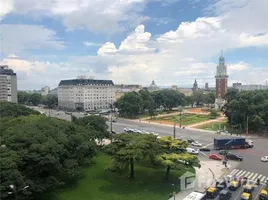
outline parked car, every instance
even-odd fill
[[[191,143],[191,145],[199,147],[202,147],[203,146],[202,143],[197,142],[199,141],[195,141]]]
[[[243,161],[243,157],[239,155],[231,153],[227,153],[229,154],[226,154],[226,158],[229,160],[232,160]]]
[[[220,156],[216,154],[209,154],[209,158],[212,159],[217,160],[221,160],[224,159]]]
[[[203,147],[198,150],[203,151],[209,152],[210,151],[212,151],[210,149],[206,147]]]
[[[230,200],[232,196],[232,193],[230,191],[226,190],[222,190],[220,193],[219,198],[219,200]]]
[[[194,154],[194,155],[198,155],[199,153],[199,151],[192,148],[186,148],[187,153]]]
[[[264,162],[268,162],[268,156],[263,156],[262,158],[261,156],[261,161]]]

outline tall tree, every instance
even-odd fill
[[[40,115],[29,115],[31,116],[19,117],[5,121],[1,124],[4,128],[1,127],[1,145],[4,145],[5,152],[0,156],[3,156],[1,167],[5,166],[11,169],[9,170],[2,168],[0,172],[1,179],[0,181],[3,186],[0,191],[1,199],[6,199],[5,195],[7,190],[6,185],[14,184],[19,188],[29,184],[28,193],[20,193],[18,199],[40,199],[40,196],[61,186],[68,181],[77,179],[81,176],[79,166],[90,162],[91,158],[95,155],[95,143],[89,129],[83,127],[64,120],[60,120],[55,118],[51,118]]]
[[[43,97],[42,96],[42,100],[41,103],[45,105],[47,107],[51,109],[54,107],[57,107],[58,105],[58,98],[54,96],[48,95]]]
[[[182,168],[182,165],[186,165],[191,166],[200,167],[200,163],[197,157],[193,155],[186,153],[176,154],[178,153],[172,153],[168,154],[164,153],[156,157],[156,162],[159,163],[165,167],[166,167],[165,181],[169,179],[170,171],[172,169],[178,169]]]
[[[127,93],[120,98],[115,102],[115,107],[119,109],[120,116],[124,117],[133,118],[134,118],[140,115],[143,107],[143,104],[141,96],[136,92],[129,92],[131,93]]]
[[[8,102],[0,102],[0,108],[1,118],[7,117],[9,118],[21,116],[26,116],[34,114],[34,115],[38,115],[40,114],[39,112],[26,107],[22,105]]]
[[[129,178],[134,178],[135,172],[135,163],[145,158],[149,158],[151,159],[155,157],[159,150],[159,146],[156,139],[156,136],[149,134],[116,134],[114,138],[114,142],[107,146],[106,149],[112,156],[112,163],[108,167],[109,170],[116,172],[129,172]]]

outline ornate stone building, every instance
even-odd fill
[[[217,66],[216,77],[215,75],[216,83],[216,91],[215,108],[217,109],[221,109],[226,102],[225,101],[223,98],[224,98],[227,92],[228,86],[228,82],[227,67],[225,64],[225,60],[222,54],[221,57],[219,59],[219,65]]]

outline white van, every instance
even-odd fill
[[[198,155],[199,153],[199,151],[192,148],[186,148],[187,153],[194,154],[194,155]]]

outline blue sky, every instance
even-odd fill
[[[214,76],[220,51],[224,51],[229,74],[229,84],[239,81],[244,83],[263,84],[268,77],[268,1],[263,0],[122,0],[4,0],[0,3],[0,22],[1,45],[0,52],[1,57],[0,64],[7,64],[18,73],[18,89],[38,89],[45,85],[55,88],[61,79],[74,78],[82,74],[99,79],[111,79],[116,83],[149,85],[153,78],[157,84],[165,86],[172,85],[177,85],[182,87],[191,86],[196,77],[201,88],[207,81],[211,86],[215,84]]]

